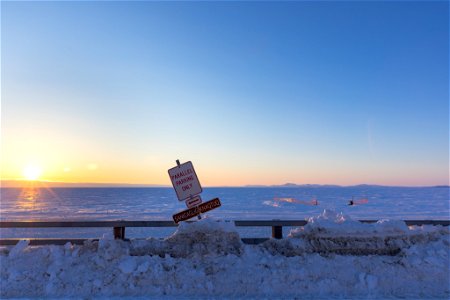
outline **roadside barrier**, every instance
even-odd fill
[[[108,227],[113,229],[114,238],[119,239],[126,240],[125,235],[125,228],[130,227],[177,227],[178,225],[172,221],[0,221],[0,228],[87,228],[85,227],[93,228]],[[307,220],[237,220],[229,222],[234,222],[235,226],[240,227],[272,227],[272,239],[283,239],[283,227],[291,227],[306,226]],[[64,238],[56,238],[52,239],[44,238],[32,238],[29,245],[46,245],[48,244],[63,245],[69,242],[73,244],[82,244],[87,240],[97,240],[99,239],[78,238],[72,238],[68,239]],[[407,226],[435,225],[450,226],[450,220],[404,220]],[[15,245],[22,239],[19,238],[0,238],[0,246]],[[258,244],[271,238],[242,238],[242,241],[247,244]],[[358,220],[364,223],[374,223],[378,220]]]

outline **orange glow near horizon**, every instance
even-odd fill
[[[338,173],[318,168],[313,172],[305,170],[301,172],[283,172],[279,170],[254,173],[247,169],[242,171],[232,168],[209,167],[204,164],[193,161],[195,169],[200,181],[201,185],[205,187],[212,186],[280,185],[288,183],[301,184],[333,184],[345,186],[364,184],[372,184],[396,186],[417,186],[436,185],[440,184],[438,178],[428,177],[426,183],[420,175],[397,178],[388,175],[382,176],[379,171],[365,174],[359,172],[358,181],[349,174]],[[31,182],[35,181],[60,183],[113,184],[171,185],[167,170],[174,166],[156,165],[146,165],[139,166],[135,164],[125,165],[115,165],[100,163],[84,163],[80,165],[70,164],[70,168],[62,164],[58,166],[45,166],[45,170],[38,165],[28,165],[19,172],[20,168],[10,173],[2,172],[1,180],[25,180]],[[221,169],[221,173],[217,173],[217,169]]]
[[[198,177],[203,187],[216,186],[276,185],[282,185],[288,183],[301,184],[333,184],[345,186],[364,184],[373,184],[393,186],[423,186],[444,185],[446,176],[440,174],[431,168],[425,172],[420,172],[420,168],[411,167],[406,175],[402,172],[390,167],[366,166],[354,166],[348,165],[343,162],[339,165],[305,163],[299,160],[288,164],[278,157],[267,159],[264,164],[249,160],[244,162],[240,159],[236,159],[229,163],[214,159],[197,157],[193,155],[192,159],[180,159],[182,163],[188,160],[192,160]],[[88,155],[77,156],[73,155],[62,155],[63,151],[49,151],[44,155],[37,151],[33,156],[29,153],[15,156],[11,150],[8,156],[2,156],[1,180],[20,180],[62,183],[113,184],[163,185],[172,186],[167,171],[176,165],[175,160],[165,157],[126,156],[122,157],[105,152],[105,156],[93,155],[87,160]],[[29,162],[26,166],[23,162]]]

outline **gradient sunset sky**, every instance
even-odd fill
[[[287,182],[350,185],[364,183],[390,185],[433,185],[449,183],[449,5],[447,1],[380,2],[35,2],[1,2],[1,179],[21,179],[28,167],[39,169],[39,178],[51,181],[170,184],[167,170],[175,165],[175,160],[192,161],[202,185],[282,184]]]

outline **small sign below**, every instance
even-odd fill
[[[200,196],[198,195],[192,198],[187,199],[185,202],[188,208],[191,208],[196,206],[202,203],[202,200]]]
[[[180,212],[172,216],[175,223],[179,223],[179,222],[187,220],[198,215],[199,215],[198,208],[198,206],[185,210]]]
[[[221,206],[221,202],[220,202],[219,198],[215,198],[211,200],[203,203],[199,205],[180,212],[172,216],[175,223],[179,223],[179,222],[187,220],[200,214],[211,210]]]
[[[217,208],[221,206],[221,202],[220,202],[219,198],[215,198],[211,200],[201,204],[198,206],[200,211],[200,213],[204,213],[213,209]]]
[[[191,161],[189,161],[168,170],[169,175],[172,183],[177,195],[178,200],[182,201],[196,195],[200,194],[202,191],[199,181],[194,169]]]

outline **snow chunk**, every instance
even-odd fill
[[[98,243],[98,250],[99,256],[108,261],[109,261],[120,258],[121,257],[129,254],[129,248],[128,243],[122,240],[121,240],[100,239]]]
[[[337,235],[353,235],[357,234],[362,235],[387,234],[404,234],[410,230],[403,221],[381,220],[373,224],[362,223],[347,216],[342,213],[337,213],[331,210],[325,209],[323,213],[316,217],[312,217],[308,219],[308,224],[302,228],[291,231],[291,235],[294,236],[298,233],[300,234],[311,233],[319,233],[323,235],[327,234],[336,236]]]
[[[29,240],[20,240],[12,249],[9,254],[9,258],[15,258],[20,256],[28,246],[30,242]]]
[[[233,233],[237,232],[235,227],[234,222],[229,221],[225,221],[218,219],[210,217],[205,217],[197,221],[188,223],[186,222],[181,222],[178,227],[174,235],[181,234],[193,234],[203,232],[201,233],[222,232]]]
[[[132,257],[125,257],[119,264],[119,268],[123,273],[128,274],[132,273],[136,268],[137,266],[137,264],[134,258]]]

